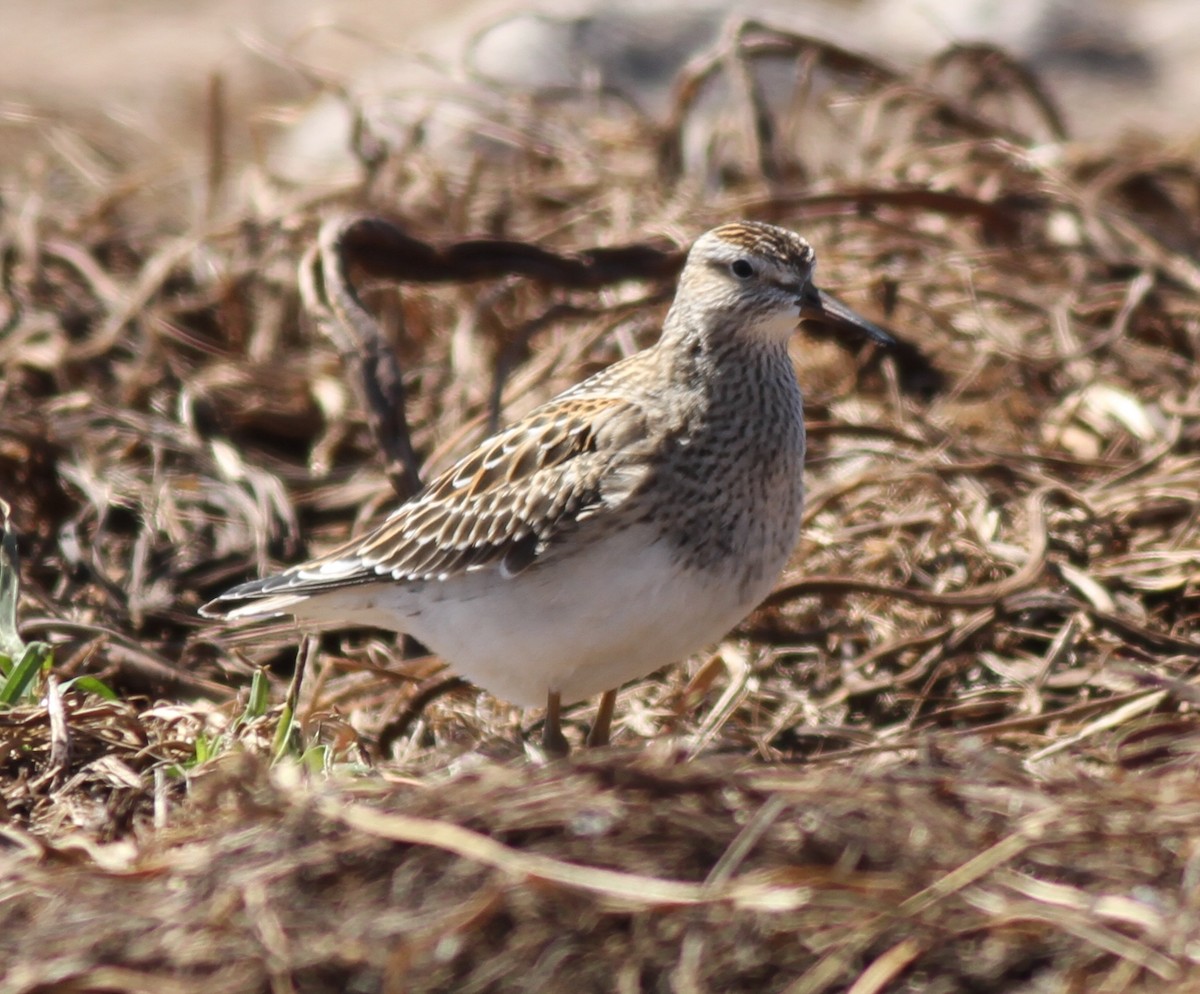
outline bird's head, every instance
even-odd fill
[[[681,277],[677,305],[685,301],[689,314],[680,316],[694,321],[701,314],[714,334],[728,333],[768,342],[785,342],[796,329],[800,319],[811,319],[865,334],[878,343],[888,345],[895,343],[890,335],[814,285],[815,253],[808,241],[784,228],[758,222],[742,221],[716,227],[698,238],[691,248]]]

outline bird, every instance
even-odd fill
[[[889,347],[893,336],[814,285],[815,251],[806,239],[785,228],[753,220],[717,226],[693,241],[657,342],[590,376],[479,443],[374,528],[322,556],[234,587],[200,608],[202,615],[229,623],[292,616],[302,627],[376,627],[409,634],[434,651],[461,677],[514,705],[546,708],[541,742],[547,755],[564,755],[569,748],[560,724],[563,706],[602,695],[587,745],[608,744],[617,688],[716,643],[749,614],[770,591],[798,541],[804,503],[805,430],[802,397],[788,345],[801,320],[811,319]]]

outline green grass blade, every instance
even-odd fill
[[[292,734],[294,723],[294,715],[292,709],[289,705],[284,705],[277,725],[272,747],[272,755],[274,760],[278,761],[288,752],[291,745]]]
[[[83,675],[65,682],[62,686],[63,691],[74,689],[93,694],[107,701],[115,701],[119,699],[117,694],[98,678],[88,675]]]
[[[25,645],[18,633],[16,619],[17,602],[19,593],[19,560],[16,532],[10,525],[10,509],[8,504],[0,499],[0,585],[0,654],[14,660],[21,658]]]
[[[307,748],[300,757],[300,762],[311,775],[318,776],[328,773],[331,765],[332,755],[329,745],[319,744]]]
[[[215,751],[212,743],[204,732],[197,735],[194,744],[194,754],[190,765],[199,765],[211,758]]]
[[[243,720],[248,721],[260,717],[266,713],[269,701],[269,684],[264,670],[260,668],[254,672],[248,699],[243,714]]]
[[[20,700],[26,693],[33,681],[43,670],[48,669],[52,656],[51,646],[42,642],[33,642],[26,646],[21,656],[0,687],[0,705],[10,706]]]

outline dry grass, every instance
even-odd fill
[[[231,170],[210,169],[203,221],[165,220],[115,165],[97,172],[84,135],[52,145],[40,169],[7,176],[0,219],[0,484],[22,552],[21,633],[53,646],[54,671],[0,718],[0,985],[7,991],[669,990],[674,991],[1163,991],[1197,983],[1196,788],[1200,487],[1199,169],[1181,152],[1150,146],[1081,150],[1063,144],[1046,96],[999,52],[958,49],[908,78],[817,43],[749,26],[685,73],[674,119],[661,126],[591,95],[510,101],[495,126],[506,146],[378,147],[362,187],[333,193],[263,187],[234,196]],[[506,418],[654,337],[684,243],[709,225],[744,215],[795,226],[818,246],[822,283],[895,330],[907,345],[894,359],[850,354],[816,334],[795,345],[811,423],[810,506],[802,544],[774,596],[716,651],[623,691],[613,751],[543,766],[522,745],[538,719],[444,680],[439,663],[367,631],[326,636],[296,655],[294,631],[229,636],[199,623],[194,608],[232,581],[329,546],[379,514],[410,469],[361,386],[400,371],[411,445],[432,468]],[[327,214],[385,214],[417,242],[334,246],[373,312],[391,349],[374,367],[304,314],[296,273]],[[759,100],[754,69],[764,58],[795,66],[798,99],[782,115]],[[744,100],[725,120],[706,120],[694,90],[724,73]],[[481,232],[505,244],[462,244]]]

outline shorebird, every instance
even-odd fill
[[[371,626],[408,633],[434,650],[461,676],[514,705],[547,707],[542,743],[549,754],[565,753],[561,706],[603,694],[588,744],[607,743],[617,687],[717,642],[767,595],[795,545],[802,518],[805,439],[802,398],[787,346],[801,319],[816,319],[891,345],[891,336],[813,285],[814,251],[805,239],[777,226],[745,221],[719,226],[695,240],[657,343],[582,381],[479,444],[373,530],[319,558],[235,587],[204,606],[203,615],[237,621],[287,615],[314,627]]]

